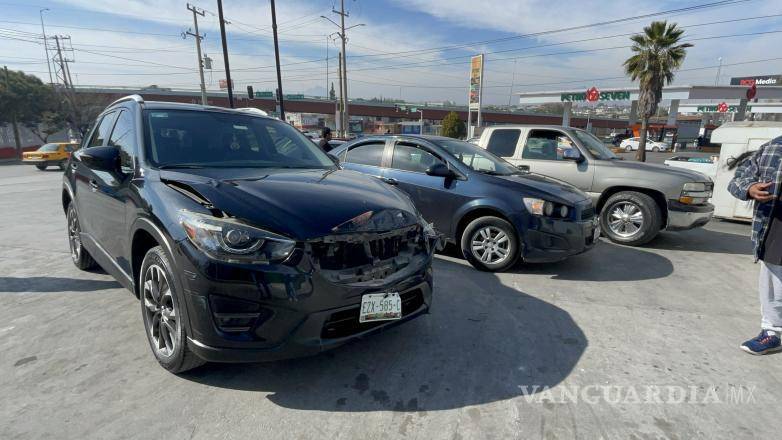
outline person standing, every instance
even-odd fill
[[[325,152],[329,152],[332,148],[329,142],[332,138],[332,130],[328,127],[323,127],[321,135],[321,139],[318,144],[321,150]]]
[[[782,203],[780,203],[780,193],[782,182],[782,137],[778,137],[753,152],[744,153],[729,164],[729,168],[736,168],[735,176],[728,185],[729,192],[735,197],[741,200],[754,200],[754,210],[752,230],[752,238],[755,262],[760,260],[759,283],[759,296],[761,308],[761,330],[759,335],[741,344],[739,348],[753,355],[761,355],[782,350],[780,339],[782,335]]]

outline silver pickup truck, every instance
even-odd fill
[[[602,232],[614,242],[634,246],[645,244],[656,236],[660,230],[685,230],[705,225],[711,218],[715,207],[707,202],[712,193],[713,183],[710,178],[697,172],[659,165],[621,160],[595,136],[584,130],[561,126],[503,126],[485,127],[478,142],[479,146],[507,160],[521,169],[559,179],[577,187],[591,196],[599,215]]]

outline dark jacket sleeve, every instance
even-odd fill
[[[765,150],[764,146],[757,150],[754,154],[742,162],[736,169],[735,174],[728,186],[728,191],[735,197],[741,200],[749,200],[748,190],[752,184],[759,182],[760,176],[759,160]]]

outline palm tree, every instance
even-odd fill
[[[631,49],[634,54],[624,62],[625,71],[633,81],[640,80],[640,90],[638,102],[638,111],[642,119],[639,147],[636,158],[640,161],[645,161],[646,156],[645,151],[649,118],[656,114],[657,108],[662,96],[663,86],[672,82],[674,78],[674,71],[680,68],[686,56],[686,48],[694,46],[689,43],[679,43],[684,31],[674,23],[669,24],[665,21],[654,21],[640,33],[631,37],[633,44]]]

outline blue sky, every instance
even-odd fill
[[[347,25],[365,24],[349,31],[348,60],[350,97],[393,96],[413,101],[466,100],[469,55],[486,52],[485,102],[507,105],[511,92],[545,90],[630,86],[620,67],[629,54],[627,34],[638,31],[653,19],[649,18],[527,37],[520,36],[708,3],[714,0],[686,1],[626,1],[484,0],[346,0]],[[194,41],[182,39],[181,33],[192,26],[192,18],[185,1],[151,0],[60,0],[0,1],[0,63],[14,69],[27,71],[49,80],[40,35],[39,9],[43,8],[48,35],[70,35],[75,62],[71,66],[74,79],[81,85],[164,86],[195,89],[199,86]],[[719,81],[726,84],[730,76],[782,73],[782,60],[757,61],[781,57],[782,23],[782,0],[747,0],[717,7],[660,16],[685,26],[687,37],[695,40],[677,84],[714,84],[719,56],[725,65]],[[285,93],[323,94],[327,83],[326,52],[329,45],[328,83],[336,81],[338,44],[328,42],[327,35],[338,29],[319,16],[339,17],[330,12],[335,0],[277,0]],[[263,0],[224,0],[232,75],[240,93],[251,83],[256,90],[272,90],[276,84],[268,2]],[[214,70],[207,73],[208,88],[218,90],[218,79],[224,78],[215,0],[196,0],[192,2],[207,11],[199,24],[205,35],[205,51],[214,61]]]

